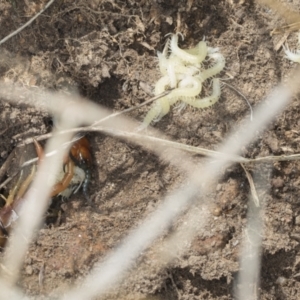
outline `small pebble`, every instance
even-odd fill
[[[287,283],[287,279],[285,277],[281,276],[277,278],[276,283],[282,286],[286,284]]]
[[[32,275],[33,273],[33,269],[29,264],[27,267],[26,265],[25,272],[27,275]]]
[[[296,216],[295,220],[295,224],[298,225],[300,225],[300,215],[299,215],[297,216]]]

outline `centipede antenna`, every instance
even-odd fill
[[[81,187],[83,183],[83,182],[82,180],[76,188],[75,188],[73,193],[76,194],[79,190]]]
[[[75,134],[75,135],[71,141],[71,143],[73,143],[79,140],[85,136],[87,134],[81,133],[83,132],[79,132]]]
[[[7,198],[6,205],[7,206],[13,203],[15,195],[20,187],[23,175],[24,170],[21,170],[18,180],[16,184],[13,189],[9,192],[9,194]]]
[[[231,85],[227,83],[222,80],[222,84],[226,85],[231,89],[233,90],[243,98],[246,102],[249,107],[250,111],[250,120],[253,121],[253,109],[249,101],[244,94],[241,93],[241,92]]]

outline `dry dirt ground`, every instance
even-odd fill
[[[177,1],[66,0],[58,0],[31,25],[1,46],[0,77],[7,81],[54,90],[73,89],[94,102],[116,111],[123,110],[141,103],[151,97],[154,84],[159,79],[156,52],[162,50],[168,33],[181,32],[185,38],[180,44],[183,48],[193,47],[204,37],[210,46],[219,47],[226,60],[226,68],[220,76],[246,96],[254,108],[272,88],[287,77],[295,65],[284,58],[283,48],[275,49],[283,35],[271,36],[269,31],[284,23],[273,11],[250,1],[188,0]],[[91,143],[93,159],[92,178],[89,191],[95,207],[87,206],[81,193],[74,194],[67,202],[56,201],[60,217],[49,219],[28,252],[25,260],[19,285],[29,295],[39,298],[50,293],[54,298],[79,279],[85,276],[96,262],[117,245],[128,232],[140,224],[144,217],[154,210],[166,194],[182,182],[186,175],[154,155],[136,146],[102,134],[90,133],[88,137]],[[245,226],[249,186],[245,173],[239,164],[225,170],[209,197],[214,205],[212,209],[214,214],[206,228],[192,242],[185,253],[166,266],[160,268],[155,257],[155,244],[137,264],[135,271],[117,290],[109,295],[108,299],[232,299],[234,295],[234,283],[239,266],[239,249]],[[266,204],[266,210],[263,242],[260,299],[300,299],[300,256],[298,252],[300,244],[300,207],[298,201],[300,166],[298,161],[259,164],[260,178],[256,178],[257,190],[268,185],[269,195],[259,194],[261,201]],[[188,107],[180,111],[174,109],[154,126],[178,142],[215,150],[232,129],[236,128],[250,113],[246,101],[225,85],[220,99],[211,109],[199,110]],[[2,165],[15,146],[24,139],[51,131],[51,116],[29,107],[15,107],[1,99],[0,108],[0,165]],[[242,151],[245,157],[300,153],[299,130],[300,109],[299,100],[296,95],[291,104],[277,118],[265,132],[259,132],[255,141]],[[0,39],[22,25],[45,5],[46,1],[28,1],[0,0]],[[129,114],[140,122],[150,107],[145,106]],[[297,46],[297,36],[293,32],[287,39],[292,50]],[[300,8],[300,1],[285,1],[297,12]],[[172,225],[175,229],[180,224],[180,219]],[[8,187],[0,191],[7,196]],[[201,162],[203,158],[195,157],[195,162]],[[210,89],[206,85],[204,93]],[[201,203],[195,207],[201,209]]]

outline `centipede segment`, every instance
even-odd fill
[[[213,79],[212,83],[213,88],[211,95],[201,99],[199,96],[202,90],[203,83],[219,74],[225,68],[225,61],[224,56],[220,53],[218,48],[209,48],[204,40],[199,42],[194,48],[188,49],[181,49],[178,45],[178,34],[173,34],[170,40],[168,40],[162,53],[158,52],[159,68],[161,72],[162,76],[157,82],[155,86],[155,95],[158,95],[170,88],[174,89],[168,95],[156,101],[144,119],[141,129],[146,128],[151,122],[160,120],[165,115],[169,112],[171,106],[180,101],[184,104],[188,104],[197,108],[205,108],[210,106],[217,102],[221,93],[220,83],[219,79]],[[210,67],[206,69],[203,66],[204,59],[212,62]]]

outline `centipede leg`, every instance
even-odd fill
[[[6,200],[6,202],[5,206],[8,206],[12,204],[15,198],[15,195],[19,188],[22,180],[23,174],[23,170],[22,170],[19,177],[17,182],[13,189],[10,192]]]
[[[67,164],[67,171],[64,176],[62,180],[59,183],[55,184],[52,190],[51,197],[53,197],[57,195],[66,189],[69,185],[73,177],[74,173],[74,162],[70,159]]]
[[[27,177],[20,187],[15,199],[19,199],[24,196],[24,195],[28,188],[31,183],[32,182],[36,172],[36,166],[32,166],[31,172]]]
[[[41,161],[44,157],[44,151],[41,145],[37,140],[33,139],[33,141],[35,148],[38,158],[39,164]]]

